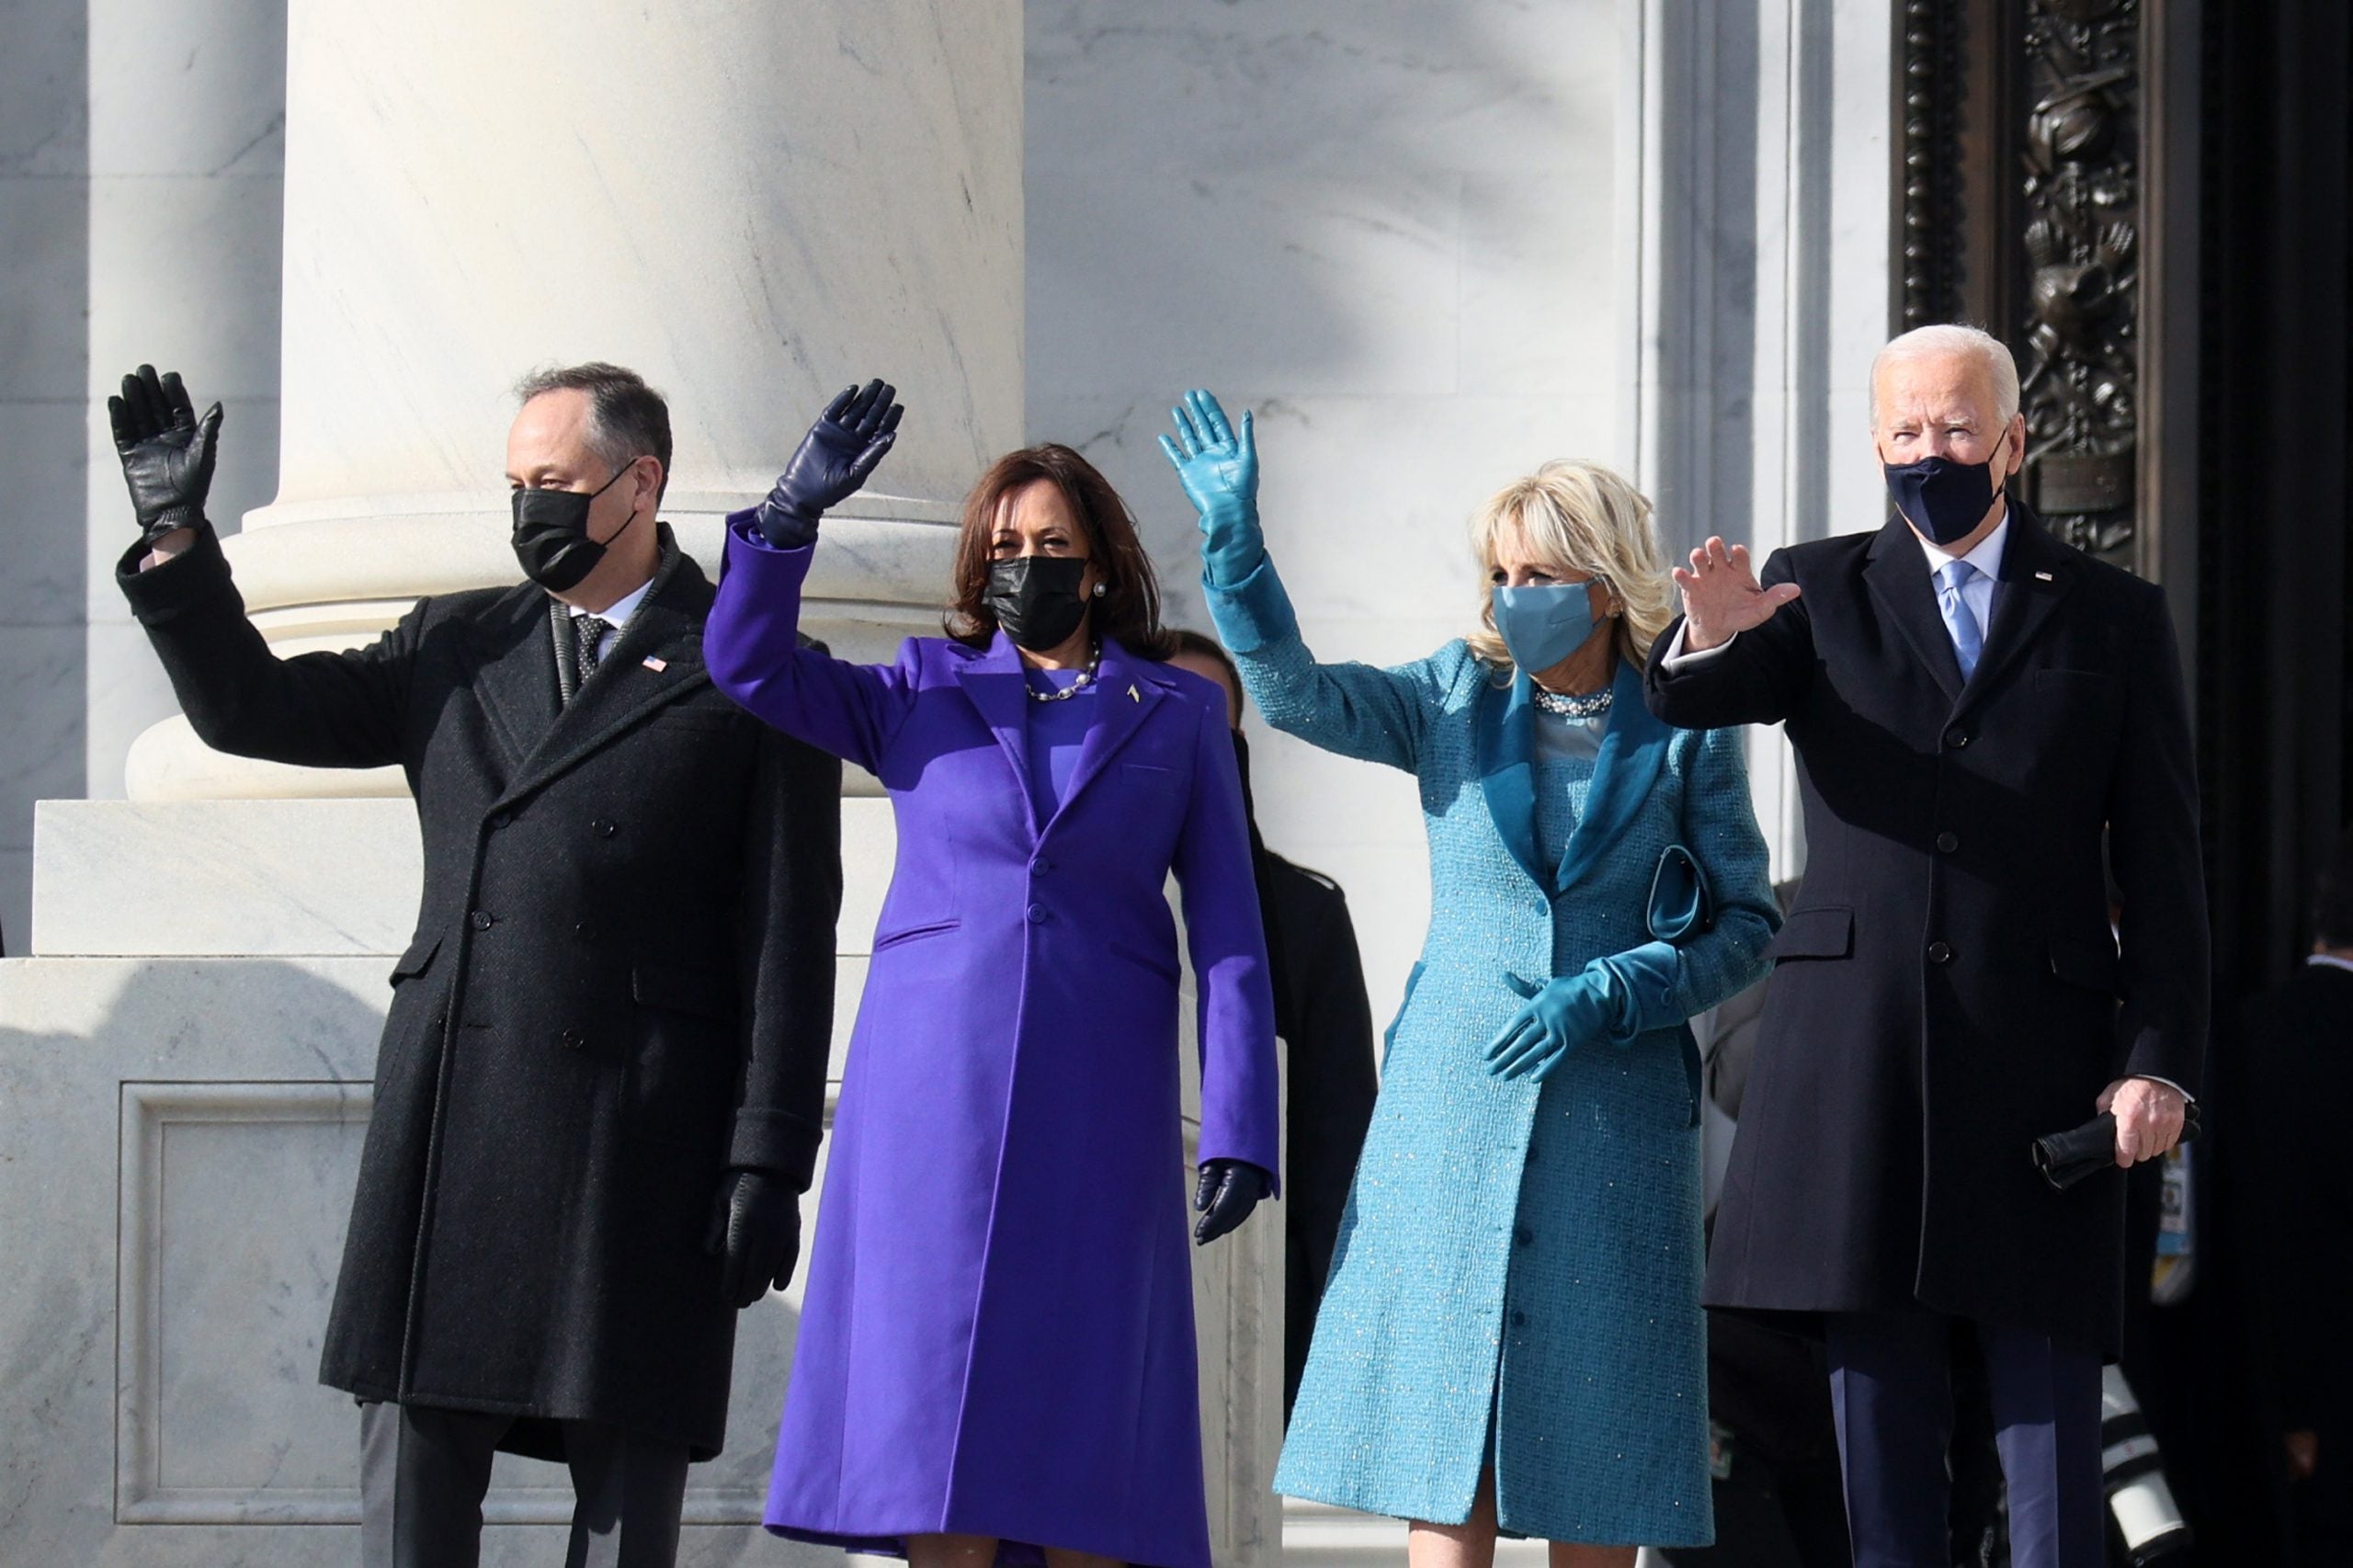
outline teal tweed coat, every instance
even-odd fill
[[[1672,731],[1648,714],[1636,669],[1623,667],[1584,809],[1557,866],[1537,863],[1533,775],[1534,709],[1524,674],[1506,681],[1460,641],[1396,669],[1314,663],[1269,562],[1230,589],[1204,585],[1218,630],[1267,722],[1325,749],[1415,773],[1427,819],[1434,918],[1389,1039],[1381,1086],[1279,1471],[1278,1492],[1404,1518],[1451,1524],[1466,1520],[1483,1467],[1495,1466],[1500,1527],[1517,1536],[1598,1544],[1701,1545],[1711,1538],[1697,1061],[1686,1019],[1757,981],[1778,920],[1737,732]],[[1618,954],[1633,981],[1636,1017],[1625,1037],[1574,1050],[1542,1085],[1490,1075],[1483,1048],[1522,1004],[1504,977],[1549,978]],[[1661,851],[1682,843],[1699,862],[1715,906],[1712,927],[1675,947],[1651,941],[1644,915]]]

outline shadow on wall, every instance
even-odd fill
[[[0,1000],[16,1027],[0,1028],[0,1244],[10,1263],[0,1281],[0,1398],[15,1415],[0,1455],[0,1562],[317,1561],[311,1527],[357,1522],[358,1417],[351,1398],[315,1381],[367,1116],[368,1082],[383,1009],[324,971],[280,960],[74,960],[0,965]],[[756,1526],[798,1310],[774,1297],[739,1320],[737,1381],[725,1454],[692,1472],[688,1522]],[[491,1506],[493,1521],[552,1522],[570,1517],[570,1483],[560,1467],[502,1457]]]
[[[87,381],[90,222],[87,6],[79,0],[35,0],[7,8],[7,47],[0,51],[0,471],[9,506],[0,519],[9,543],[9,590],[0,607],[0,938],[9,950],[23,951],[28,929],[32,802],[39,798],[79,795],[84,789],[85,406]]]

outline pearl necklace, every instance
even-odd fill
[[[1552,692],[1530,682],[1536,706],[1546,713],[1575,720],[1591,720],[1609,713],[1612,705],[1613,690],[1607,687],[1590,694],[1563,694]]]
[[[1091,644],[1089,663],[1070,686],[1054,690],[1041,691],[1025,680],[1025,690],[1031,700],[1040,703],[1051,703],[1069,699],[1095,682],[1099,672],[1101,643],[1098,639]]]

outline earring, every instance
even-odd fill
[[[1093,588],[1093,597],[1099,598],[1105,595],[1108,586],[1105,583],[1098,581]]]

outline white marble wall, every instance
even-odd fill
[[[1257,412],[1266,529],[1312,643],[1322,655],[1392,662],[1418,656],[1466,628],[1477,592],[1462,525],[1485,494],[1549,457],[1586,456],[1631,466],[1620,437],[1617,185],[1620,39],[1618,0],[1491,1],[1171,6],[1150,0],[1031,0],[1028,6],[1029,434],[1074,444],[1105,469],[1142,519],[1175,619],[1202,626],[1191,515],[1154,442],[1175,395],[1196,384]],[[1392,1011],[1427,923],[1427,882],[1420,820],[1411,780],[1253,730],[1259,814],[1270,845],[1339,879],[1351,899],[1377,1017]]]
[[[86,107],[87,28],[83,0],[28,0],[9,7],[0,62],[0,483],[7,498],[8,587],[0,597],[0,927],[10,952],[25,950],[34,800],[81,794],[83,783],[83,579],[85,315],[87,306],[89,123]]]

